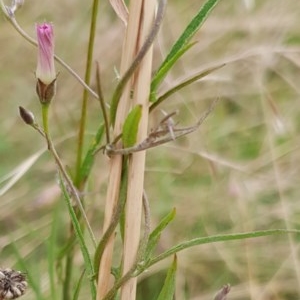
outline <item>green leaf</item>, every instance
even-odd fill
[[[73,300],[78,300],[79,298],[79,294],[81,289],[84,276],[85,272],[85,269],[84,269],[81,274],[79,279],[75,287],[75,291],[73,296]]]
[[[94,275],[94,271],[92,262],[88,249],[87,245],[85,241],[83,233],[81,227],[70,198],[60,173],[59,174],[59,181],[61,189],[62,192],[69,212],[74,229],[74,231],[82,253],[86,269],[89,277],[91,277]],[[92,299],[96,299],[96,289],[93,280],[89,280],[90,284]]]
[[[148,268],[158,262],[168,257],[188,248],[199,245],[224,241],[238,240],[251,238],[255,238],[272,235],[285,234],[291,233],[300,234],[300,230],[275,229],[273,230],[266,230],[249,232],[243,233],[239,233],[219,235],[204,237],[196,238],[179,244],[173,247],[154,258],[146,264],[145,268]]]
[[[57,243],[58,233],[61,228],[62,224],[61,224],[59,212],[61,211],[61,207],[60,202],[53,211],[52,215],[51,232],[49,237],[47,240],[47,245],[48,267],[48,271],[50,287],[51,294],[51,298],[53,299],[57,299],[57,286],[55,272],[56,266],[57,260],[56,262],[57,256],[57,250],[56,250],[58,246]]]
[[[149,236],[149,238],[146,249],[145,254],[145,261],[148,261],[153,251],[157,245],[158,243],[162,232],[167,226],[175,217],[176,213],[176,209],[174,207],[161,221],[158,225],[151,233]]]
[[[139,123],[141,118],[142,112],[142,106],[140,105],[136,105],[130,112],[127,117],[125,121],[123,126],[122,137],[123,145],[125,148],[132,147],[136,142],[137,135]]]
[[[184,80],[166,92],[157,99],[156,100],[150,107],[150,111],[151,111],[161,103],[173,94],[183,88],[206,76],[214,71],[219,69],[226,65],[223,63],[216,66],[208,68],[194,75],[189,78]]]
[[[152,82],[151,88],[151,92],[154,93],[156,92],[157,88],[163,79],[166,75],[166,71],[169,71],[168,65],[172,65],[190,48],[193,44],[189,45],[189,43],[192,38],[197,32],[203,24],[207,18],[209,14],[220,0],[207,0],[196,15],[191,21],[188,25],[184,31],[175,43],[167,56],[161,65],[156,74]]]
[[[151,87],[150,102],[155,102],[156,100],[156,92],[157,88],[162,81],[173,66],[182,55],[190,49],[190,48],[196,44],[196,42],[186,45],[171,57],[170,60],[161,66],[157,72],[154,76],[151,83]]]
[[[174,299],[175,289],[176,274],[177,266],[177,259],[176,255],[174,255],[174,259],[171,266],[170,267],[167,274],[163,287],[157,299],[158,300],[172,300]]]
[[[80,177],[80,183],[85,183],[91,171],[93,164],[94,164],[95,152],[99,145],[102,139],[104,131],[104,126],[105,125],[101,124],[86,154],[81,166],[80,170],[80,174],[79,179]]]

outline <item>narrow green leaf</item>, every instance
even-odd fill
[[[56,294],[57,290],[57,286],[55,273],[57,254],[57,234],[61,229],[61,225],[59,213],[62,210],[59,202],[52,214],[52,221],[51,232],[49,237],[47,240],[47,246],[48,266],[48,270],[50,286],[51,296],[52,299],[57,299],[57,295]]]
[[[92,168],[94,161],[95,155],[95,151],[98,147],[102,139],[104,131],[104,124],[101,124],[86,154],[81,166],[80,170],[80,174],[79,178],[81,183],[85,183],[86,179],[87,180]]]
[[[187,52],[190,48],[196,44],[196,42],[186,45],[171,57],[167,62],[163,64],[155,74],[152,80],[151,85],[150,102],[155,102],[156,100],[156,92],[159,85],[166,76],[167,74],[174,65],[183,54]]]
[[[149,238],[146,249],[145,254],[145,261],[147,261],[149,259],[158,243],[162,232],[167,226],[175,217],[176,213],[176,209],[174,207],[161,221],[155,229],[153,230],[149,236]]]
[[[179,244],[173,247],[154,258],[148,263],[146,267],[148,268],[158,262],[168,257],[188,248],[199,245],[204,244],[219,242],[225,241],[238,240],[244,239],[255,238],[272,235],[285,234],[292,233],[296,234],[300,234],[300,230],[275,229],[273,230],[269,230],[257,231],[242,233],[229,234],[219,235],[204,237],[196,238]]]
[[[74,294],[73,299],[74,300],[78,300],[79,298],[79,294],[81,289],[84,276],[85,272],[85,269],[84,269],[81,274],[79,279],[76,285]]]
[[[167,274],[163,287],[157,299],[158,300],[172,300],[174,299],[175,289],[176,277],[177,263],[177,259],[176,255],[174,255],[174,259],[171,266],[170,267]]]
[[[94,271],[92,262],[84,237],[80,224],[75,212],[69,195],[67,191],[61,176],[61,174],[59,174],[59,179],[61,190],[63,194],[71,219],[78,242],[81,249],[81,250],[85,264],[86,269],[89,277],[91,277],[94,275]],[[90,280],[90,286],[92,297],[93,300],[96,299],[96,287],[95,289],[94,281]]]
[[[71,237],[73,238],[68,239],[65,245],[58,251],[57,258],[57,263],[62,261],[61,260],[67,255],[71,252],[76,243],[76,237],[74,236]]]
[[[142,106],[140,105],[136,105],[130,112],[127,117],[124,123],[122,133],[122,137],[123,145],[125,148],[132,147],[136,142],[137,135],[139,123],[141,118],[142,112]]]
[[[163,79],[166,75],[166,67],[175,57],[177,61],[187,50],[186,48],[192,38],[197,32],[203,24],[207,18],[209,14],[220,0],[207,0],[196,15],[191,21],[188,25],[184,31],[175,43],[167,56],[161,65],[156,74],[154,78],[155,81],[152,82],[151,91],[155,93],[158,86]],[[173,61],[172,66],[175,63]],[[186,49],[185,51],[182,49]],[[180,53],[180,55],[177,54]]]
[[[223,63],[216,66],[203,70],[200,72],[194,75],[189,78],[184,80],[166,92],[158,98],[156,100],[150,107],[150,111],[151,111],[165,100],[176,92],[185,87],[206,76],[214,71],[219,69],[226,65]]]

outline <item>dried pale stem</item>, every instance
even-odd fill
[[[119,197],[122,168],[122,164],[123,160],[121,156],[115,156],[110,159],[110,164],[109,179],[106,199],[103,229],[104,233],[109,227],[113,218],[115,209],[116,209]],[[108,241],[101,257],[99,268],[97,291],[97,300],[102,300],[103,298],[111,288],[111,272],[114,243],[114,237],[112,234]],[[124,75],[132,63],[136,54],[137,47],[136,42],[138,30],[135,24],[131,20],[128,24],[122,54],[120,73]],[[117,104],[116,116],[114,124],[114,136],[118,136],[122,130],[122,126],[130,107],[130,95],[131,87],[129,81],[120,90],[120,103]],[[134,8],[138,9],[140,5]]]
[[[129,158],[128,171],[128,179],[127,200],[125,210],[125,225],[123,255],[123,276],[132,271],[137,262],[140,240],[142,216],[142,204],[146,153],[144,151],[132,154]],[[147,135],[148,121],[148,114],[149,112],[148,105],[151,81],[152,63],[153,47],[151,46],[140,65],[138,70],[135,74],[135,79],[132,86],[134,93],[132,105],[141,105],[142,109],[142,117],[139,124],[137,137],[137,141],[141,141],[145,139]],[[134,8],[142,2],[138,0],[133,0],[130,2],[129,15],[129,24],[131,20],[138,29],[138,34],[136,42],[137,49],[141,49],[153,25],[156,5],[155,1],[143,1],[139,11]],[[137,278],[132,276],[121,288],[121,300],[132,300],[136,299],[136,292]],[[157,13],[163,15],[163,10],[160,9]],[[161,1],[159,5],[166,1]]]
[[[135,261],[129,271],[118,280],[117,280],[112,288],[103,299],[104,300],[112,300],[115,295],[118,289],[131,278],[139,274],[138,269],[140,263],[142,263],[144,256],[146,248],[148,242],[151,229],[150,228],[150,207],[148,199],[146,194],[144,190],[143,197],[143,205],[145,222],[144,229],[144,234],[142,239],[140,242],[137,256]]]
[[[104,232],[107,231],[113,221],[114,212],[118,201],[119,196],[120,182],[122,166],[122,156],[115,156],[110,161],[110,176],[108,186],[106,201],[104,220],[103,229]],[[113,251],[114,241],[114,235],[110,235],[107,241],[105,239],[105,247],[103,251],[101,250],[102,253],[98,269],[99,271],[98,275],[97,294],[97,300],[102,300],[104,296],[110,288],[111,274],[111,268]]]
[[[130,106],[137,103],[131,103],[130,94],[132,89],[135,89],[135,94],[141,96],[140,91],[133,86],[132,76],[141,60],[148,50],[152,43],[151,39],[153,40],[157,32],[159,26],[154,30],[155,34],[151,37],[151,24],[153,27],[153,17],[150,22],[146,27],[146,34],[150,32],[150,43],[145,38],[145,33],[143,33],[143,39],[139,40],[140,28],[139,24],[140,20],[140,15],[142,7],[142,1],[131,1],[130,13],[122,55],[120,72],[123,77],[116,90],[113,97],[113,102],[117,104],[115,121],[111,120],[114,125],[114,137],[119,136],[122,129],[123,123],[128,113]],[[120,181],[122,166],[122,156],[113,156],[110,162],[110,174],[108,186],[105,210],[105,214],[103,230],[105,231],[109,226],[113,217],[115,208],[118,201],[120,186]],[[100,262],[97,292],[97,300],[103,299],[110,287],[110,275],[114,242],[114,236],[112,235],[105,248]],[[148,100],[150,86],[150,79],[147,79],[149,83],[144,86],[140,85],[140,89],[144,89],[143,102],[143,106]],[[142,55],[136,54],[142,47],[144,41],[147,45]],[[147,117],[148,111],[148,102],[143,111],[143,115]],[[150,69],[146,77],[147,78],[151,76],[151,71]],[[150,5],[155,5],[155,1],[151,1]],[[131,259],[134,262],[135,252]],[[141,192],[139,196],[139,202],[141,202]],[[166,3],[166,0],[161,0],[161,3]],[[144,169],[142,166],[141,170],[142,174]],[[130,261],[129,268],[133,264]],[[148,126],[142,125],[144,129]],[[137,63],[133,62],[136,58]],[[161,9],[157,15],[160,15]],[[154,12],[150,10],[152,14]],[[138,244],[137,242],[136,249]]]
[[[124,209],[124,207],[126,200],[126,196],[127,184],[128,178],[127,167],[124,167],[123,173],[122,176],[122,180],[120,190],[120,194],[116,208],[111,219],[111,221],[108,227],[102,237],[97,247],[95,254],[94,262],[95,264],[95,272],[98,276],[99,262],[103,254],[105,247],[113,233],[116,227],[119,222],[121,215]],[[125,156],[124,159],[126,161],[127,159]],[[126,164],[126,162],[124,162],[122,163]]]
[[[149,33],[144,42],[138,53],[133,61],[130,66],[120,80],[116,88],[112,98],[112,103],[118,103],[125,86],[128,82],[139,65],[152,45],[156,36],[157,36],[160,26],[162,22],[167,2],[167,0],[160,0],[159,3],[157,10],[157,14],[154,22]],[[110,120],[113,121],[115,120]]]

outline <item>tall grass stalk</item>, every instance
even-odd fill
[[[140,226],[142,210],[142,202],[143,184],[145,160],[145,153],[141,152],[129,158],[129,179],[127,196],[125,230],[124,251],[123,273],[127,272],[135,260],[140,237]],[[122,126],[130,108],[136,104],[142,104],[142,118],[139,128],[138,139],[141,140],[145,138],[147,133],[148,119],[148,98],[150,90],[151,71],[152,61],[152,53],[149,51],[134,76],[127,84],[124,89],[117,109],[114,130],[114,136],[118,136],[121,132]],[[155,7],[156,3],[147,1],[130,1],[128,24],[122,52],[121,67],[121,76],[127,71],[144,41],[152,26]],[[103,230],[106,230],[111,222],[114,210],[119,197],[120,179],[122,167],[122,157],[117,155],[112,157],[110,163],[110,171],[109,182],[106,200],[105,216]],[[100,300],[108,292],[110,285],[110,279],[111,265],[113,250],[114,238],[112,235],[103,253],[99,268],[97,300]],[[136,279],[131,279],[122,290],[122,299],[135,299]],[[134,99],[130,100],[130,91],[134,89]]]
[[[129,160],[129,168],[127,198],[125,214],[124,258],[123,265],[123,274],[130,270],[131,266],[135,263],[140,239],[140,234],[142,215],[142,201],[144,185],[144,177],[146,152],[143,151],[132,154]],[[133,101],[133,105],[141,105],[142,109],[142,117],[140,121],[137,138],[137,142],[140,142],[146,138],[148,126],[148,102],[150,90],[152,63],[152,47],[151,47],[139,67],[135,75],[133,86],[134,96]],[[130,11],[134,11],[128,21],[133,23],[134,29],[139,31],[136,41],[131,41],[136,44],[139,49],[147,37],[153,22],[156,3],[153,1],[144,1],[140,10],[136,10],[135,7],[138,6],[139,0],[133,0],[130,5]],[[121,300],[131,300],[135,299],[137,278],[135,276],[122,286],[121,291]]]

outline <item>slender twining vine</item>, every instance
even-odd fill
[[[177,256],[178,252],[197,245],[291,233],[300,233],[296,230],[276,229],[198,237],[180,243],[160,253],[156,253],[162,232],[175,217],[177,211],[173,208],[158,224],[155,228],[151,228],[150,198],[148,199],[144,184],[146,154],[147,150],[176,140],[197,130],[222,100],[216,97],[194,123],[187,126],[181,126],[174,120],[177,116],[177,109],[167,113],[149,130],[148,116],[163,103],[171,99],[175,93],[213,72],[225,66],[224,62],[202,70],[161,93],[159,87],[177,61],[195,45],[194,37],[220,0],[207,0],[185,28],[157,69],[153,71],[153,47],[166,13],[167,0],[148,1],[144,0],[130,0],[128,6],[122,1],[111,1],[112,7],[125,25],[125,29],[120,68],[120,78],[107,96],[103,91],[101,76],[101,61],[94,61],[95,43],[97,37],[97,22],[101,21],[101,10],[98,0],[92,1],[86,58],[84,80],[61,58],[54,53],[55,36],[59,34],[59,28],[53,26],[55,20],[35,24],[36,39],[29,36],[18,23],[15,14],[25,2],[21,0],[13,0],[9,5],[0,0],[2,12],[13,27],[25,40],[37,48],[36,84],[35,88],[40,104],[40,114],[41,124],[36,120],[34,114],[23,106],[19,106],[19,113],[24,123],[34,129],[44,141],[51,158],[56,166],[58,182],[65,205],[69,215],[69,228],[59,228],[53,225],[53,236],[61,229],[67,232],[63,247],[57,255],[53,249],[54,237],[48,240],[49,247],[51,299],[78,299],[107,300],[111,299],[136,300],[137,277],[154,265],[168,257],[172,260],[163,284],[156,300],[174,300],[176,281],[176,271],[180,261]],[[76,78],[83,88],[80,119],[78,124],[76,141],[75,164],[70,172],[70,166],[66,167],[56,148],[55,138],[51,136],[52,129],[55,125],[50,116],[53,101],[56,97],[56,87],[62,84],[55,68],[55,61],[63,66],[64,70]],[[94,206],[98,207],[104,203],[104,221],[97,216],[97,225],[102,224],[101,228],[94,228],[85,207],[84,193],[96,160],[105,158],[110,166],[106,170],[108,178],[106,199],[95,198]],[[0,268],[0,299],[12,299],[22,296],[27,289],[26,272]],[[89,146],[85,149],[88,115],[88,99],[98,102],[99,113],[104,119],[97,127]],[[224,286],[215,294],[214,300],[225,300],[230,290],[231,286],[224,281]],[[28,273],[29,284],[38,299],[45,299],[34,278]],[[74,260],[79,248],[84,266],[77,271],[78,265]],[[90,296],[84,295],[82,290],[88,281]],[[16,248],[21,265],[26,266]],[[95,77],[95,90],[89,85]],[[120,234],[116,235],[116,229],[119,225]],[[114,258],[117,249],[119,256]],[[118,250],[115,242],[118,238]],[[60,284],[60,291],[55,286]]]

